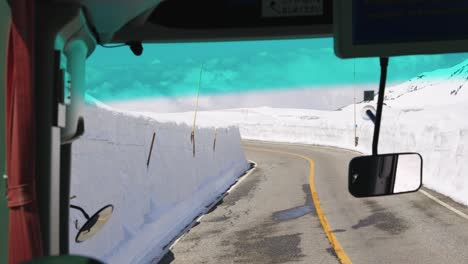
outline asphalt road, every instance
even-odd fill
[[[356,199],[347,192],[347,168],[349,160],[358,154],[349,151],[331,148],[255,142],[244,142],[246,157],[258,164],[257,169],[238,184],[224,199],[177,243],[160,263],[341,263],[337,255],[346,257],[353,263],[468,263],[468,221],[430,199],[420,192],[409,194],[375,198]],[[314,183],[321,210],[318,215],[315,207],[316,203],[312,198],[309,179],[310,169],[309,162],[303,158],[291,154],[306,156],[314,161]],[[332,246],[319,218],[320,214],[325,216],[332,234],[342,247],[342,251],[337,253],[337,242]],[[438,194],[430,193],[461,211],[468,213],[467,209]]]

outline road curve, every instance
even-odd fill
[[[246,141],[243,145],[247,158],[256,162],[258,166],[254,172],[244,179],[208,214],[177,243],[160,263],[340,263],[344,254],[353,263],[468,263],[468,253],[466,246],[468,239],[468,221],[437,203],[420,192],[411,194],[374,198],[356,199],[347,192],[347,168],[349,160],[358,154],[352,152],[333,148]],[[343,250],[341,257],[337,256],[336,245],[332,246],[319,217],[321,213],[325,216],[334,238],[338,240]],[[314,184],[320,205],[319,215],[316,208],[317,201],[312,199],[309,179],[310,171],[309,162],[300,156],[312,159],[314,163]],[[435,193],[425,190],[464,213],[468,213],[467,209]]]

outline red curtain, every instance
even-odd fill
[[[15,264],[43,255],[42,248],[38,209],[35,187],[35,177],[36,143],[33,76],[34,42],[34,0],[15,0],[10,2],[12,22],[10,26],[7,55],[6,98],[6,121],[8,185],[9,229],[9,264]]]

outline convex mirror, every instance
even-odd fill
[[[421,155],[417,153],[396,153],[389,154],[366,156],[360,156],[352,159],[349,165],[348,188],[350,193],[356,197],[367,197],[388,195],[412,192],[418,191],[422,184],[422,167],[423,161]]]
[[[74,205],[70,205],[71,208],[81,211],[87,220],[79,230],[75,238],[75,242],[78,243],[88,240],[90,238],[100,231],[110,218],[112,214],[114,209],[112,205],[107,205],[100,209],[95,214],[90,217],[84,210],[84,209],[78,206]]]

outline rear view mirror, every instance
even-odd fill
[[[387,195],[398,194],[418,191],[422,184],[422,157],[417,153],[398,153],[396,154],[388,154],[357,157],[351,160],[349,167],[348,188],[350,193],[356,197],[367,197]]]

